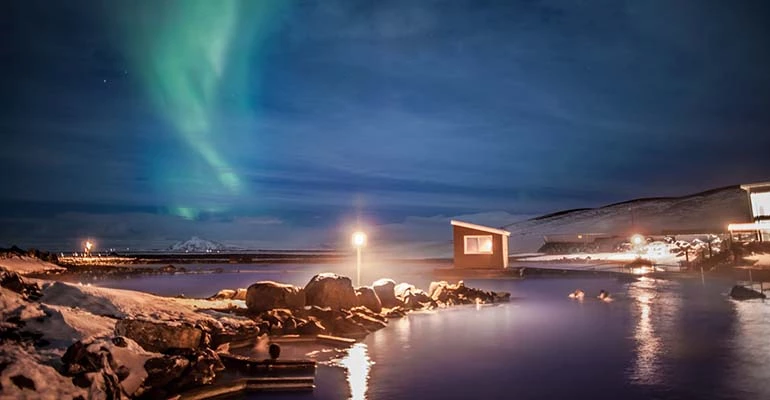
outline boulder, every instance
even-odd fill
[[[388,308],[392,308],[404,305],[398,300],[395,295],[394,290],[396,284],[393,280],[384,278],[378,280],[373,283],[372,287],[379,299],[381,303],[382,307]]]
[[[438,282],[432,282],[429,287],[428,296],[433,300],[442,303],[447,303],[451,296],[450,291],[451,286],[445,281],[440,281]]]
[[[150,388],[162,388],[169,387],[172,382],[180,378],[190,365],[189,360],[182,356],[164,356],[149,359],[145,362],[144,367],[148,375],[143,385]]]
[[[218,292],[213,296],[209,299],[216,300],[225,300],[232,299],[235,295],[236,291],[235,290],[227,289],[223,289]]]
[[[248,287],[245,296],[246,305],[249,310],[254,313],[258,313],[277,308],[284,308],[293,310],[301,308],[305,306],[305,294],[302,289],[291,285],[278,283],[271,281],[262,281],[253,284]],[[238,297],[238,292],[234,295]]]
[[[358,338],[366,336],[369,332],[366,328],[356,321],[352,315],[345,317],[338,317],[331,321],[329,323],[332,334],[337,336]]]
[[[318,321],[314,319],[307,320],[309,321],[301,323],[297,326],[297,333],[301,335],[311,335],[326,334],[327,332],[326,328]]]
[[[66,376],[72,377],[72,383],[81,388],[87,388],[92,398],[129,398],[141,394],[141,388],[148,376],[142,364],[158,354],[147,352],[136,343],[127,338],[100,338],[76,342],[67,349],[61,359],[62,365],[61,371]]]
[[[143,364],[148,376],[143,383],[141,399],[169,398],[178,393],[195,387],[212,383],[217,372],[225,369],[217,353],[210,349],[178,349],[170,351],[169,355],[149,359]]]
[[[349,309],[358,305],[358,301],[355,291],[349,278],[332,273],[324,273],[314,276],[305,287],[305,293],[307,304],[322,307],[329,307],[333,309]]]
[[[380,300],[373,288],[366,286],[362,287],[356,288],[356,294],[358,301],[358,305],[365,307],[372,311],[376,313],[380,313],[382,309],[382,305]]]
[[[235,292],[234,296],[231,298],[234,300],[244,300],[245,302],[247,295],[247,289],[245,288],[238,288]]]
[[[429,306],[436,306],[435,302],[423,291],[407,283],[401,283],[395,286],[394,291],[396,298],[401,301],[406,308],[414,310],[423,308]]]
[[[730,297],[737,300],[762,299],[766,299],[766,295],[760,292],[741,286],[734,286],[730,292]]]
[[[204,331],[199,327],[186,323],[176,323],[160,322],[132,319],[124,319],[117,322],[115,328],[116,334],[132,339],[147,351],[158,352],[165,352],[171,349],[181,348],[186,349],[194,349],[199,347],[204,344],[205,336]]]

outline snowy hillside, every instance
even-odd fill
[[[449,217],[441,216],[422,218],[410,218],[400,223],[381,225],[373,232],[370,251],[384,257],[421,258],[443,257],[448,258],[452,256],[452,231],[449,221],[455,219],[508,230],[512,233],[509,243],[510,254],[536,252],[544,242],[544,235],[565,234],[598,233],[621,235],[630,235],[632,231],[649,234],[658,234],[664,231],[691,230],[706,232],[720,232],[725,230],[728,223],[750,220],[746,193],[736,186],[712,190],[688,196],[669,198],[641,199],[595,208],[560,212],[538,217],[514,215],[503,212],[487,213]]]
[[[543,216],[507,225],[504,229],[511,231],[510,248],[512,253],[533,251],[543,244],[544,235],[564,234],[601,233],[622,235],[631,234],[632,231],[649,234],[658,234],[664,231],[687,230],[697,230],[705,232],[721,232],[725,230],[728,223],[746,221],[750,220],[746,192],[735,186],[726,188],[717,189],[688,196],[672,198],[640,199],[606,206],[598,208],[570,211]]]
[[[203,239],[196,236],[193,236],[192,238],[186,241],[176,243],[168,248],[169,253],[170,252],[199,253],[207,253],[221,251],[225,251],[240,250],[237,247],[225,245],[220,243]]]

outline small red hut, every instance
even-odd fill
[[[490,227],[452,220],[453,232],[454,268],[504,269],[508,267],[508,240],[511,232]]]

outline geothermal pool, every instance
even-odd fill
[[[256,393],[252,398],[311,399],[447,399],[493,398],[538,399],[770,399],[770,303],[730,301],[725,295],[733,282],[724,280],[685,280],[671,281],[644,279],[634,282],[622,282],[610,277],[589,278],[555,278],[512,280],[468,280],[465,284],[485,289],[511,291],[513,298],[507,305],[469,306],[412,314],[367,337],[362,343],[339,353],[324,353],[316,356],[322,363],[316,372],[316,391],[305,395]],[[348,266],[312,265],[226,266],[224,273],[142,277],[93,283],[100,286],[133,289],[168,295],[207,296],[223,288],[245,287],[253,281],[267,279],[303,285],[317,272],[329,270],[350,275]],[[415,266],[364,272],[363,282],[387,275],[427,288],[429,266]],[[602,289],[612,292],[615,301],[604,303],[592,297]],[[588,294],[582,302],[567,298],[567,294],[579,287]]]

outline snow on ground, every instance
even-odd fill
[[[53,282],[45,285],[43,289],[43,296],[40,301],[46,304],[79,308],[95,315],[120,318],[131,317],[148,319],[154,321],[199,323],[221,328],[223,323],[217,318],[211,313],[197,311],[206,308],[223,308],[238,307],[243,305],[243,301],[235,301],[227,300],[213,301],[198,299],[182,299],[161,297],[141,292],[125,290],[103,288],[59,282]],[[252,323],[250,319],[231,316],[225,323]]]
[[[8,270],[24,275],[35,273],[42,273],[48,271],[62,271],[66,269],[56,265],[39,259],[35,257],[11,255],[12,254],[4,254],[0,256],[0,266]]]
[[[17,343],[2,343],[0,347],[0,360],[7,364],[0,371],[0,380],[3,398],[14,399],[72,399],[78,396],[88,397],[87,391],[74,385],[72,379],[61,375],[52,367],[44,362],[36,352],[35,349],[31,349]],[[28,387],[34,385],[34,390]]]
[[[116,320],[112,318],[95,315],[77,308],[40,304],[40,310],[48,317],[41,319],[32,319],[25,321],[25,330],[42,333],[44,339],[51,343],[53,347],[64,349],[77,341],[91,338],[112,336],[115,328]]]
[[[658,265],[678,266],[681,262],[685,260],[684,254],[679,252],[676,244],[655,241],[642,246],[637,249],[626,251],[613,252],[558,254],[552,255],[542,255],[521,258],[517,261],[543,262],[564,261],[596,261],[619,262],[627,263],[635,260],[641,258],[655,262]]]
[[[616,261],[629,262],[638,258],[638,255],[634,253],[575,253],[571,254],[567,254],[545,255],[532,257],[522,258],[518,261],[544,262],[570,260],[583,261]]]
[[[749,260],[757,262],[753,265],[755,266],[762,267],[770,267],[770,254],[766,253],[757,253],[759,254],[754,254],[750,256],[746,256],[745,258]]]

